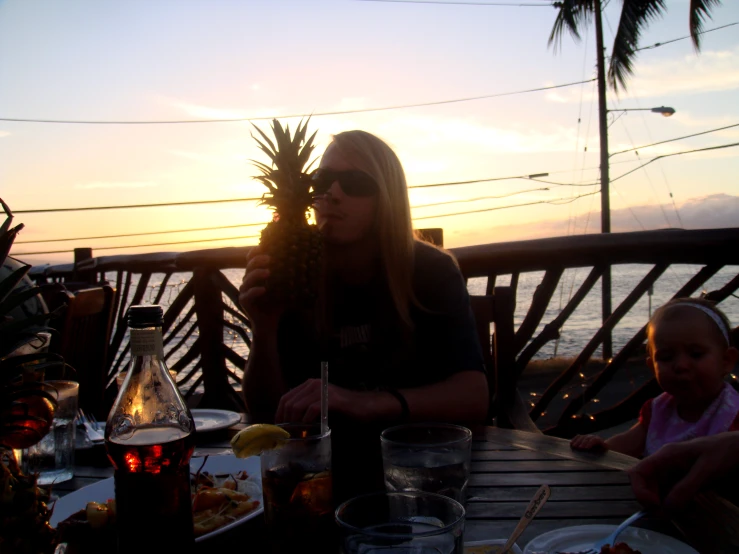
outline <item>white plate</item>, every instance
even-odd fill
[[[55,502],[50,522],[53,527],[76,512],[85,508],[88,501],[103,502],[115,497],[113,478],[108,478],[77,490],[60,498]],[[209,456],[202,470],[214,474],[236,473],[244,469],[249,475],[257,478],[261,489],[261,473],[260,458],[256,456],[247,458],[237,458],[233,456]],[[263,499],[260,494],[258,499],[260,504],[255,510],[238,519],[210,532],[196,538],[196,543],[225,532],[263,513]],[[191,470],[194,474],[203,465],[203,458],[193,458],[190,464]]]
[[[464,554],[477,553],[478,551],[493,554],[497,553],[504,546],[508,539],[491,539],[493,540],[472,541],[464,542]],[[522,554],[520,549],[515,542],[508,552],[510,554]],[[472,547],[486,547],[473,550]]]
[[[241,417],[238,413],[231,411],[211,409],[192,409],[191,412],[194,419],[197,432],[205,432],[218,430],[227,428],[239,422]]]
[[[583,525],[563,528],[545,533],[537,537],[528,543],[524,550],[524,554],[553,554],[557,552],[576,552],[586,550],[597,540],[606,537],[615,529],[617,525]],[[653,531],[635,527],[629,527],[619,535],[616,542],[625,542],[633,549],[640,550],[645,554],[656,552],[660,554],[698,554],[698,552],[688,545],[672,537]]]

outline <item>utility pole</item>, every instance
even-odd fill
[[[601,221],[601,233],[611,233],[610,210],[610,192],[607,111],[604,46],[601,8],[601,0],[594,0],[594,7],[596,38],[597,62],[597,80],[598,90],[600,149]],[[602,322],[605,323],[612,313],[611,296],[611,268],[609,264],[602,276]],[[604,336],[602,348],[603,357],[606,361],[612,358],[612,336],[610,332]]]

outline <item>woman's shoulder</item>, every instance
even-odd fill
[[[446,267],[453,268],[459,272],[459,267],[456,259],[451,252],[424,241],[416,239],[414,242],[414,259],[416,268],[437,267]]]

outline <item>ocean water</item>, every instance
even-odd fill
[[[650,294],[644,295],[622,319],[613,331],[613,341],[614,353],[618,352],[648,320],[653,311],[672,297],[702,266],[693,265],[676,265],[669,268],[655,284]],[[533,360],[545,360],[555,357],[574,357],[581,351],[601,326],[601,290],[599,281],[563,326],[559,340],[547,343],[535,356]],[[535,336],[558,315],[589,273],[590,268],[566,269]],[[632,264],[612,267],[612,308],[616,308],[651,269],[651,265]],[[532,272],[520,275],[517,293],[514,320],[517,329],[527,312],[534,293],[545,272]],[[173,274],[160,301],[165,309],[172,303],[189,279],[190,273]],[[712,291],[720,288],[739,273],[739,266],[730,266],[721,270],[702,287],[700,291]],[[232,330],[224,328],[224,343],[245,358],[249,351],[242,339]],[[739,322],[739,298],[732,295],[719,305],[735,327]],[[154,303],[163,275],[154,274],[142,302]],[[484,294],[486,282],[484,278],[469,280],[468,287],[470,294]],[[222,272],[238,289],[243,275],[243,269],[229,269]],[[165,348],[165,353],[181,341],[189,328],[189,323]],[[182,348],[166,360],[170,367],[187,351]],[[510,276],[498,277],[497,284],[502,286],[510,284]],[[230,368],[240,377],[243,369],[227,362]],[[197,330],[184,341],[189,345],[197,338]],[[180,318],[190,309],[191,303],[182,310]],[[226,318],[237,324],[236,320],[225,314]],[[111,274],[107,278],[114,282],[115,275]],[[135,291],[135,278],[130,295]],[[194,364],[183,370],[186,374]],[[600,356],[600,349],[593,355]],[[229,300],[225,302],[235,308]]]

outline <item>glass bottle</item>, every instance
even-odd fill
[[[115,470],[114,475],[119,554],[142,554],[170,552],[191,552],[194,548],[194,533],[190,486],[190,458],[193,454],[195,429],[194,420],[164,362],[162,337],[163,309],[157,305],[130,306],[127,314],[130,331],[131,361],[127,374],[107,419],[105,438],[107,454]]]

